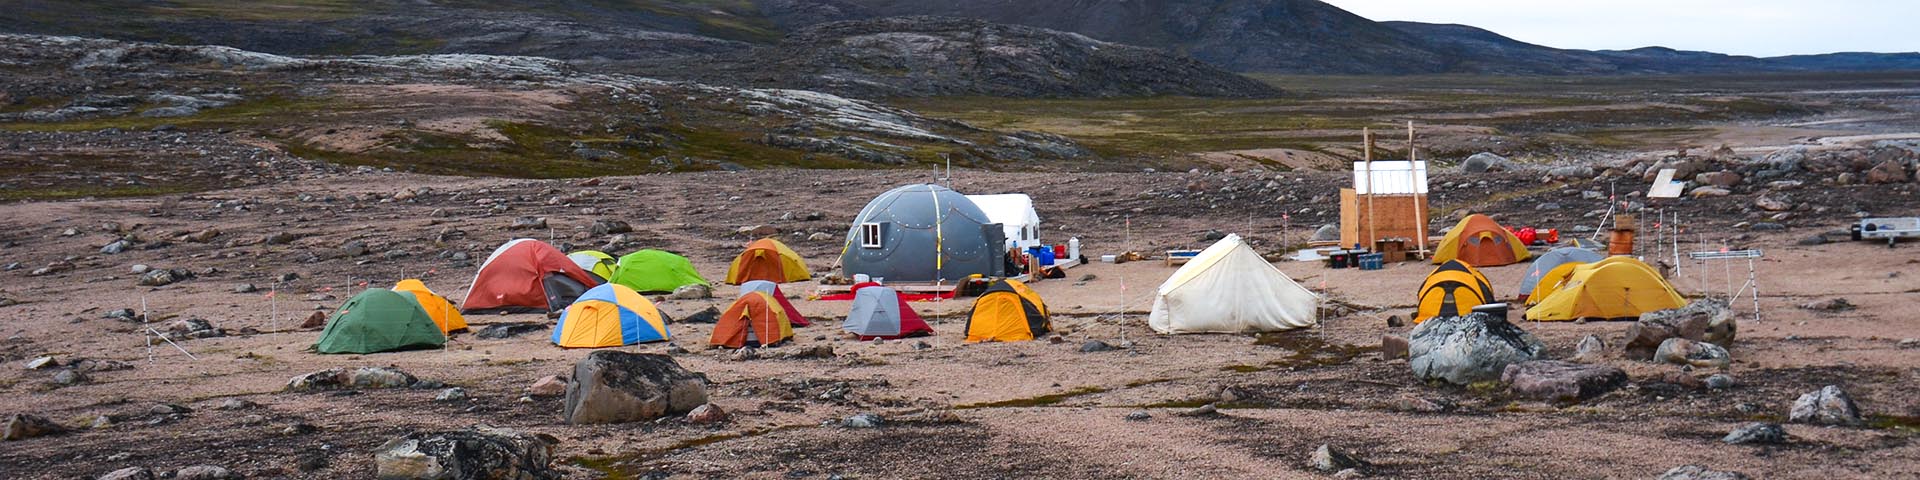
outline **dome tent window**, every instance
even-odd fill
[[[863,223],[860,227],[860,244],[862,248],[873,249],[884,248],[884,241],[883,237],[884,227],[881,223]]]

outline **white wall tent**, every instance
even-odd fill
[[[1009,248],[1017,246],[1022,248],[1040,245],[1039,235],[1041,222],[1034,208],[1032,199],[1027,194],[997,194],[995,195],[966,195],[966,197],[987,214],[989,221],[1001,224],[1006,234],[1006,243]]]
[[[1158,290],[1149,321],[1151,328],[1162,333],[1223,333],[1280,331],[1316,325],[1318,296],[1288,277],[1263,258],[1236,235],[1229,235],[1204,250],[1174,273]]]

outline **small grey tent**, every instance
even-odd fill
[[[1533,292],[1544,276],[1560,265],[1571,262],[1591,263],[1604,260],[1606,256],[1593,250],[1577,247],[1560,247],[1541,255],[1531,264],[1522,280],[1518,291],[1524,300],[1526,295]]]
[[[903,301],[893,289],[875,285],[863,285],[855,289],[855,297],[848,315],[842,326],[844,330],[859,336],[862,341],[878,338],[893,339],[934,334],[933,330]]]
[[[859,213],[849,230],[841,259],[842,267],[847,277],[863,274],[891,283],[912,282],[957,281],[976,274],[989,277],[1004,276],[1005,233],[1001,225],[990,221],[988,215],[965,196],[942,186],[927,184],[916,184],[895,188],[876,197]]]

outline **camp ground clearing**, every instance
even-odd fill
[[[0,460],[12,478],[89,477],[136,464],[168,469],[213,462],[254,477],[365,478],[375,475],[375,450],[399,435],[484,424],[553,436],[556,468],[577,478],[730,477],[758,478],[1055,477],[1187,478],[1323,476],[1309,461],[1323,443],[1363,458],[1365,475],[1386,478],[1647,478],[1686,463],[1780,478],[1898,478],[1916,474],[1915,319],[1903,305],[1920,292],[1920,266],[1909,246],[1845,241],[1845,220],[1805,214],[1778,221],[1786,230],[1753,230],[1738,213],[1763,192],[1647,204],[1682,218],[1682,251],[1759,248],[1760,322],[1738,302],[1739,329],[1727,367],[1686,367],[1627,358],[1622,345],[1630,321],[1527,322],[1517,302],[1508,318],[1543,344],[1542,358],[1571,359],[1589,334],[1608,345],[1592,363],[1620,368],[1627,381],[1602,394],[1574,402],[1529,399],[1496,380],[1459,385],[1417,379],[1407,359],[1382,359],[1382,336],[1409,334],[1388,318],[1410,319],[1436,265],[1417,259],[1367,271],[1277,259],[1309,244],[1317,227],[1339,222],[1338,191],[1354,181],[1343,172],[1061,173],[1047,176],[958,170],[945,185],[964,194],[1026,193],[1032,198],[1043,244],[1078,238],[1089,263],[1028,285],[1046,305],[1050,331],[1031,341],[966,343],[973,298],[905,302],[936,334],[880,342],[850,339],[840,328],[855,301],[809,300],[842,253],[862,206],[891,188],[933,181],[923,172],[750,171],[553,180],[478,179],[348,170],[289,183],[175,196],[0,205],[0,234],[10,260],[24,263],[0,287],[9,331],[0,351],[14,366],[47,355],[64,365],[110,365],[71,385],[54,383],[56,369],[0,369],[11,410],[44,416],[74,430],[5,445]],[[468,298],[477,272],[495,248],[527,237],[566,253],[595,248],[618,260],[645,247],[671,251],[712,285],[712,299],[647,295],[673,340],[596,349],[558,347],[546,312],[465,314],[467,328],[430,347],[371,354],[309,352],[323,331],[300,326],[314,313],[332,318],[355,295],[413,277],[456,306]],[[708,400],[731,415],[725,423],[695,424],[674,413],[657,422],[573,425],[564,420],[564,396],[529,396],[529,388],[599,350],[661,354],[708,379]],[[1154,259],[1102,264],[1101,255],[1207,248],[1223,237],[1239,242],[1230,269],[1193,278],[1291,280],[1312,309],[1268,327],[1312,326],[1264,333],[1158,333],[1153,322],[1157,290],[1181,268]],[[1432,172],[1434,230],[1448,229],[1464,210],[1488,214],[1504,226],[1560,227],[1566,239],[1590,219],[1564,213],[1605,209],[1609,200],[1584,198],[1581,191],[1646,189],[1638,176],[1599,183],[1549,181],[1525,172],[1462,173],[1450,167]],[[792,340],[743,360],[734,349],[708,346],[716,324],[687,321],[710,309],[729,310],[741,290],[726,281],[731,264],[762,236],[787,244],[812,276],[778,286],[809,326],[792,328]],[[289,379],[318,369],[395,367],[439,388],[358,389],[351,393],[286,393]],[[1911,185],[1835,187],[1793,195],[1800,208],[1913,214]],[[1744,282],[1744,264],[1682,262],[1667,280],[1686,301],[1724,295]],[[1864,417],[1856,426],[1826,426],[1788,421],[1795,399],[1830,384],[1845,389]],[[1755,421],[1784,424],[1787,442],[1760,446],[1722,443],[1729,431]],[[1512,301],[1531,264],[1477,267],[1498,300]],[[173,339],[194,358],[148,339],[189,318],[205,320],[226,335]],[[194,274],[165,286],[140,286],[133,264]],[[1648,264],[1668,256],[1649,225],[1639,241]],[[592,295],[616,320],[638,302]],[[119,254],[99,254],[104,244],[130,234],[140,240]],[[885,419],[877,429],[840,426],[860,413]],[[476,332],[518,325],[527,333],[489,340]],[[447,320],[429,314],[408,324],[433,331]],[[996,308],[1021,312],[1024,300],[1001,295]],[[462,400],[435,400],[447,386],[465,389]],[[1732,378],[1728,388],[1706,387],[1712,374]],[[1830,231],[1832,242],[1802,245],[1804,238]],[[161,403],[186,407],[190,413],[160,413]],[[784,357],[830,346],[827,356]],[[124,308],[147,323],[108,316]],[[754,307],[763,322],[781,306]]]

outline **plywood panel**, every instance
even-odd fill
[[[1357,243],[1370,245],[1379,238],[1406,238],[1415,240],[1407,245],[1409,249],[1416,249],[1425,240],[1420,237],[1423,225],[1428,224],[1424,213],[1428,213],[1425,195],[1377,195],[1372,197],[1370,208],[1368,196],[1356,194],[1353,189],[1341,189],[1341,245],[1351,246]],[[1367,239],[1369,228],[1375,238]],[[1370,218],[1374,219],[1372,225],[1367,224]]]

